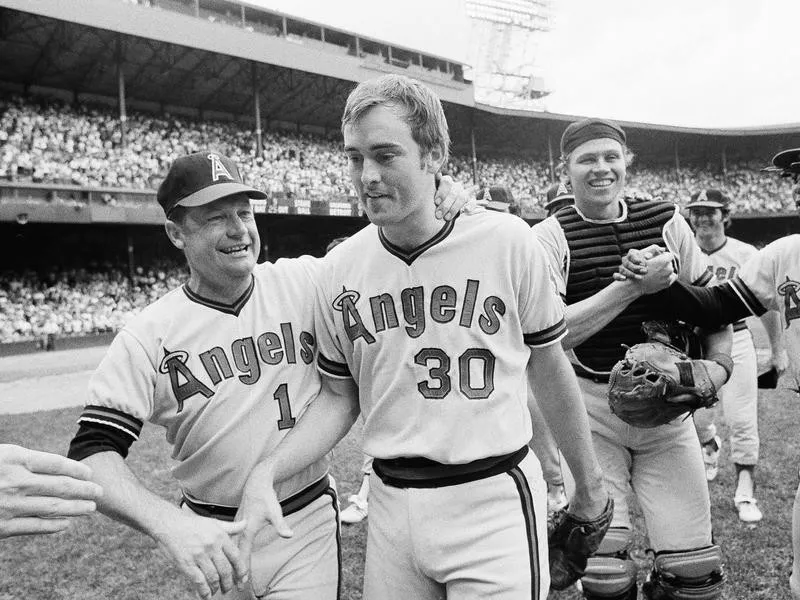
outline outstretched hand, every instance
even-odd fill
[[[13,536],[56,533],[69,528],[72,517],[87,515],[96,510],[95,500],[102,496],[102,488],[90,480],[92,472],[88,466],[60,455],[32,450],[16,445],[0,444],[0,539]]]

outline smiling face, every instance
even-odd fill
[[[693,229],[700,235],[715,235],[724,234],[726,217],[721,209],[709,207],[695,207],[689,209],[689,219]]]
[[[413,139],[411,129],[397,106],[377,105],[364,112],[358,119],[346,124],[343,129],[345,152],[348,158],[350,177],[371,222],[382,227],[399,230],[419,227],[433,216],[434,206],[432,199],[435,191],[434,175],[440,166],[442,158],[437,150],[424,153]]]
[[[198,207],[184,208],[180,219],[167,221],[167,232],[174,245],[184,251],[190,270],[189,286],[196,293],[207,298],[227,302],[237,298],[248,288],[260,247],[260,240],[250,199],[241,192]]]
[[[625,150],[620,142],[609,138],[599,138],[585,142],[574,149],[569,155],[566,166],[577,206],[587,217],[599,219],[606,219],[618,216],[618,200],[622,197],[626,176],[626,163]]]

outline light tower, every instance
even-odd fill
[[[466,0],[466,11],[471,25],[471,43],[469,58],[472,68],[464,74],[474,82],[476,101],[499,106],[543,110],[540,99],[549,94],[537,63],[540,42],[543,34],[550,30],[551,0]]]

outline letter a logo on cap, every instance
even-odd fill
[[[568,195],[570,193],[566,186],[565,182],[560,182],[559,186],[557,190],[556,196]]]
[[[696,202],[707,202],[708,200],[707,193],[705,189],[700,192],[700,193],[697,198]]]
[[[207,157],[211,162],[212,176],[212,180],[216,182],[221,177],[225,177],[235,182],[235,180],[223,164],[219,156],[215,154],[208,154]]]

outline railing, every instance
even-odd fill
[[[24,224],[30,222],[161,224],[164,219],[163,212],[158,204],[155,190],[146,190],[19,182],[0,182],[0,221]],[[253,202],[257,213],[335,216],[360,216],[357,199],[344,195],[328,198],[324,200],[291,196],[284,193],[271,193],[267,199]]]

